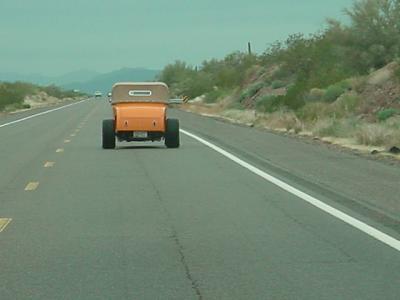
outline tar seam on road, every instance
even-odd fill
[[[185,130],[181,129],[180,132],[194,139],[217,152],[253,173],[261,177],[267,181],[290,193],[336,218],[376,239],[398,251],[400,251],[400,241],[377,229],[343,212],[307,194],[269,174],[244,161],[227,151]]]
[[[141,164],[145,174],[153,188],[165,214],[166,214],[169,224],[171,232],[171,236],[170,237],[174,242],[177,248],[178,248],[178,252],[180,257],[180,261],[185,271],[185,275],[187,279],[191,284],[191,287],[195,293],[199,300],[202,300],[203,298],[202,294],[197,282],[193,277],[190,270],[189,266],[186,260],[184,252],[184,248],[180,241],[177,231],[173,224],[171,215],[164,202],[159,190],[151,179],[149,174],[143,164]]]
[[[3,124],[0,125],[0,128],[14,124],[24,121],[40,116],[56,111],[70,107],[84,102],[88,100],[81,100],[81,101],[63,106],[53,109],[52,109],[39,113],[26,117],[16,120]]]

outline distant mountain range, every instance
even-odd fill
[[[18,81],[30,82],[35,84],[44,85],[54,84],[62,87],[66,89],[76,89],[84,92],[91,93],[98,91],[105,93],[109,91],[115,82],[126,81],[148,81],[155,80],[160,71],[143,68],[124,68],[107,73],[100,73],[89,70],[81,70],[65,74],[65,75],[53,77],[36,74],[21,74],[9,72],[0,72],[0,81],[7,81],[11,82]]]
[[[124,68],[109,73],[97,75],[90,79],[85,81],[78,81],[67,84],[63,84],[62,87],[69,89],[77,89],[89,93],[93,93],[96,91],[100,91],[104,93],[110,91],[113,84],[117,82],[132,81],[150,81],[155,80],[160,71],[156,70],[152,70],[141,68]]]

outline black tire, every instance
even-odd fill
[[[179,120],[175,119],[167,119],[166,122],[165,144],[166,148],[178,148],[180,145],[179,124]]]
[[[113,119],[109,119],[107,120],[103,120],[102,127],[102,147],[105,149],[114,149],[116,144],[115,137],[115,128],[114,121]]]

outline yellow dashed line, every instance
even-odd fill
[[[58,148],[56,151],[56,153],[60,153],[64,152],[64,149],[62,148]]]
[[[39,182],[29,182],[25,188],[25,191],[33,191],[37,189],[39,185]]]
[[[53,162],[47,161],[46,163],[45,161],[44,167],[47,168],[53,167],[55,164],[55,162]]]
[[[12,220],[11,218],[0,218],[0,234],[3,231]]]

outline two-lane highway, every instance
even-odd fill
[[[368,160],[253,129],[236,126],[178,111],[170,112],[181,119],[181,127],[217,147],[212,149],[197,139],[182,133],[182,147],[178,149],[165,149],[162,143],[121,143],[116,150],[101,150],[101,120],[110,116],[110,105],[104,100],[90,100],[0,128],[0,273],[0,299],[400,299],[400,251],[376,238],[309,203],[240,164],[241,161],[323,202],[398,242],[400,229],[398,220],[399,168]],[[229,152],[224,157],[218,147]],[[381,196],[381,202],[371,201]]]

